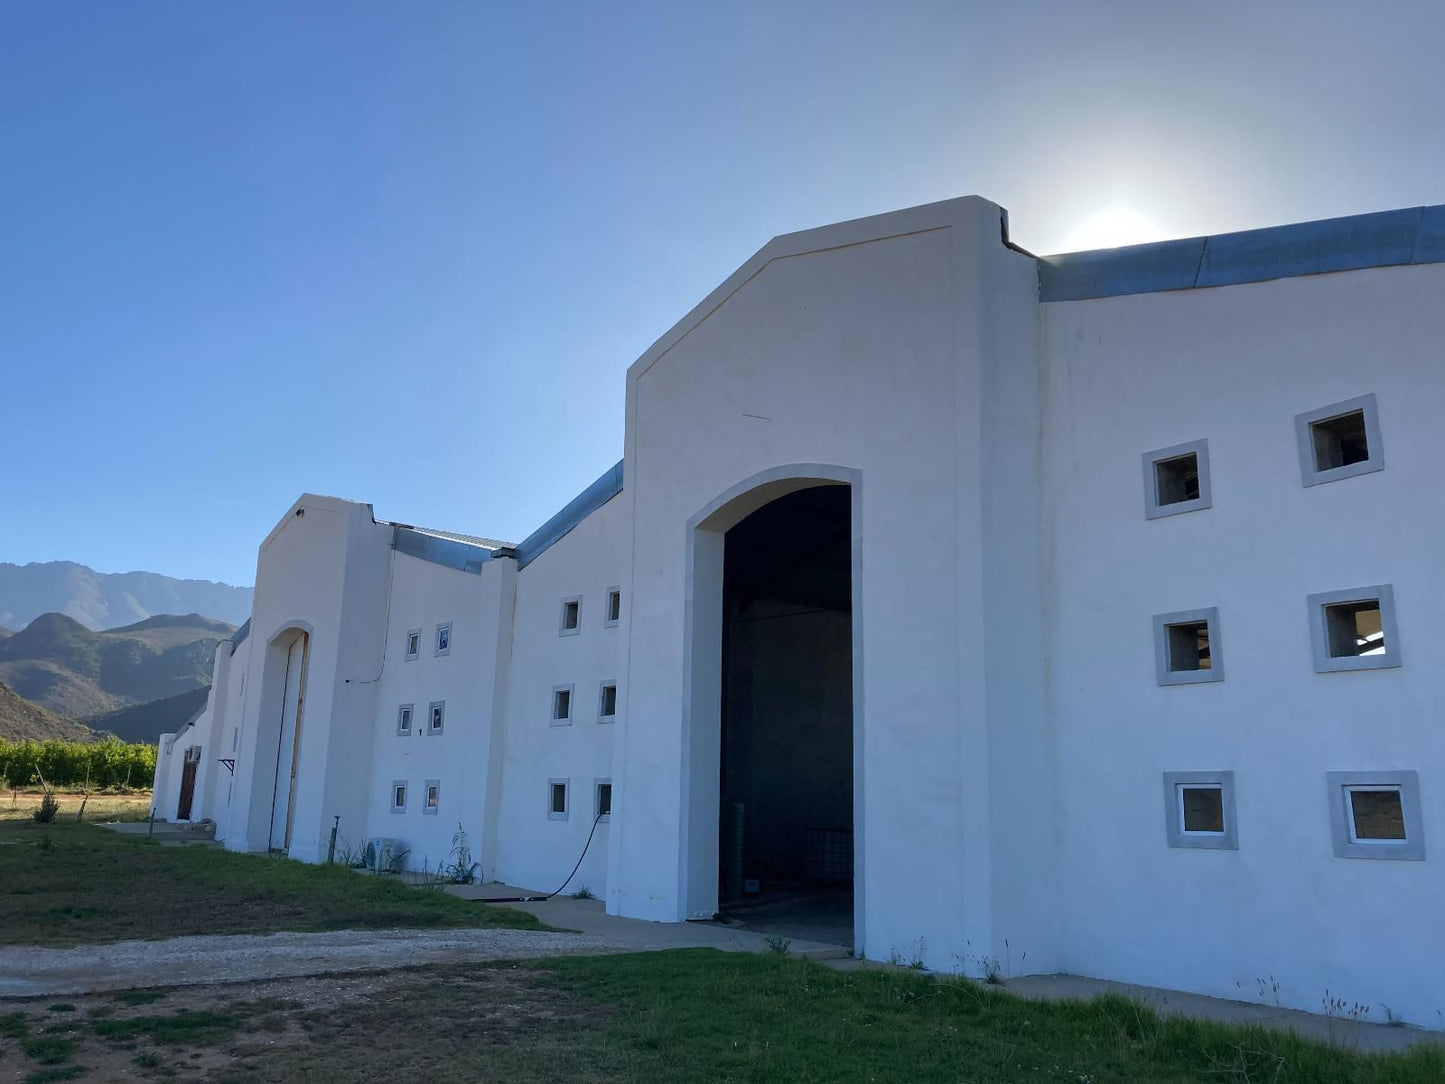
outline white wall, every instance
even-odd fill
[[[614,779],[614,818],[599,823],[583,864],[567,888],[569,894],[584,886],[600,898],[610,898],[607,865],[609,838],[630,802],[614,772],[613,753],[617,730],[625,719],[628,689],[621,669],[631,605],[625,571],[631,540],[628,506],[620,495],[596,511],[516,575],[515,613],[502,750],[502,785],[497,820],[497,855],[486,874],[528,889],[550,892],[562,884],[582,853],[594,821],[594,781]],[[550,722],[553,686],[574,685],[572,724],[554,727]],[[547,785],[552,778],[569,779],[569,812],[566,820],[549,820]],[[618,680],[618,722],[598,722],[599,690],[603,680]],[[580,631],[575,635],[559,635],[563,598],[582,596]],[[621,622],[617,627],[605,627],[606,590],[616,585],[622,588]]]
[[[460,571],[392,550],[391,589],[384,664],[376,683],[377,701],[371,738],[373,749],[364,831],[350,830],[342,833],[358,849],[367,837],[394,837],[409,869],[433,868],[451,862],[452,839],[461,824],[474,860],[482,862],[482,840],[499,629],[499,602],[512,562],[487,561],[479,574]],[[408,801],[405,813],[391,812],[390,790],[396,779],[408,782]],[[444,728],[439,736],[428,732],[428,707],[432,701],[445,701]],[[415,705],[411,736],[397,736],[397,711],[404,702]],[[425,814],[425,782],[440,780],[440,804],[436,814]],[[450,654],[435,655],[437,625],[452,624]],[[420,657],[408,661],[405,654],[408,631],[421,629]]]
[[[1050,705],[1057,735],[1064,969],[1068,971],[1253,1000],[1259,979],[1278,979],[1284,1003],[1319,1012],[1325,991],[1435,1027],[1445,1006],[1438,965],[1444,957],[1445,747],[1439,739],[1445,686],[1435,660],[1434,613],[1445,590],[1445,506],[1439,501],[1440,419],[1444,415],[1445,267],[1436,265],[1311,276],[1253,285],[1045,305],[1042,316],[1048,407],[1045,451],[1048,521]],[[1413,769],[1419,771],[1428,860],[1415,863],[1334,858],[1324,773],[1352,769]],[[1404,665],[1399,669],[1318,675],[1313,669],[1306,617],[1307,594],[1378,583],[1394,584]],[[1304,489],[1295,445],[1294,414],[1369,392],[1377,394],[1386,466],[1383,471]],[[1233,851],[1170,849],[1164,841],[1163,771],[1235,770],[1240,849]],[[1226,678],[1218,683],[1160,688],[1155,681],[1150,615],[1217,605]],[[1213,508],[1146,522],[1141,454],[1201,437],[1209,440]]]

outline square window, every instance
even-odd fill
[[[573,685],[555,686],[552,693],[551,725],[569,725],[572,720]]]
[[[564,820],[568,819],[568,781],[564,779],[551,779],[548,786],[548,813],[549,819]]]
[[[1156,664],[1156,679],[1160,685],[1186,684],[1224,680],[1217,607],[1159,615],[1153,617]]]
[[[608,589],[607,596],[605,618],[604,623],[605,627],[616,627],[620,621],[621,592],[619,586]]]
[[[1296,416],[1296,433],[1304,486],[1310,486],[1382,470],[1384,465],[1376,399],[1372,394],[1333,404]]]
[[[1182,832],[1189,833],[1222,834],[1224,830],[1222,788],[1211,785],[1188,786],[1182,784],[1178,789],[1181,810]]]
[[[606,722],[611,722],[615,721],[617,709],[617,685],[615,681],[606,681],[600,686],[599,707],[599,721]]]
[[[427,780],[425,784],[423,815],[437,815],[439,807],[439,800],[440,780]]]
[[[1238,850],[1235,816],[1235,785],[1233,771],[1212,772],[1164,772],[1167,838],[1169,847]]]
[[[578,634],[580,630],[580,617],[581,595],[562,600],[559,634],[565,636]]]
[[[394,781],[391,788],[392,813],[404,813],[406,809],[408,785],[406,781]]]
[[[1351,787],[1344,788],[1350,814],[1348,824],[1351,842],[1377,842],[1388,843],[1403,842],[1407,839],[1401,790],[1397,787]]]
[[[1347,858],[1423,860],[1425,853],[1420,806],[1418,774],[1412,771],[1327,772],[1335,857]]]
[[[427,734],[432,735],[438,735],[442,733],[444,728],[445,700],[430,703],[428,711],[428,725]]]
[[[450,623],[437,625],[435,644],[435,656],[444,656],[449,654],[452,628]]]
[[[1201,440],[1145,453],[1143,458],[1146,504],[1146,518],[1153,519],[1212,507],[1212,499],[1207,440]]]
[[[1310,595],[1308,601],[1314,665],[1317,672],[1327,672],[1400,667],[1401,659],[1392,585],[1385,584]]]
[[[412,724],[414,709],[413,704],[404,704],[399,707],[398,712],[396,733],[400,736],[409,736],[412,732]]]
[[[406,652],[405,656],[407,661],[411,661],[419,658],[420,633],[421,629],[408,630],[406,641]]]
[[[595,789],[595,803],[594,816],[600,820],[609,820],[612,809],[612,784],[610,779],[596,780]]]

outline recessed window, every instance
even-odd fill
[[[610,820],[610,814],[612,810],[612,784],[610,779],[601,779],[596,781],[594,792],[594,816],[600,820]]]
[[[574,686],[570,685],[553,687],[552,694],[551,725],[569,725],[572,721],[572,706]]]
[[[568,820],[568,781],[564,779],[551,779],[548,784],[548,813],[549,819],[558,820]]]
[[[611,722],[615,721],[617,709],[617,683],[613,681],[606,681],[601,684],[600,690],[598,716],[600,722]]]
[[[1230,771],[1214,772],[1165,772],[1164,779],[1168,844],[1172,847],[1234,850],[1238,847],[1234,808],[1234,773]]]
[[[394,781],[391,787],[391,809],[393,813],[404,813],[406,809],[408,785],[406,781]]]
[[[440,781],[434,779],[425,781],[423,814],[428,815],[437,815],[439,808],[439,801]]]
[[[1148,452],[1143,457],[1147,518],[1153,519],[1211,507],[1212,502],[1207,439]]]
[[[609,627],[616,627],[620,621],[621,593],[620,587],[614,587],[609,589],[607,593],[604,626]]]
[[[1184,684],[1224,680],[1217,607],[1159,615],[1153,617],[1157,682],[1162,685]]]
[[[410,704],[403,704],[398,709],[396,733],[400,736],[409,736],[412,732],[414,705]]]
[[[452,627],[450,623],[437,625],[435,639],[435,656],[444,656],[449,654],[451,643]]]
[[[1401,661],[1392,585],[1385,584],[1311,595],[1308,600],[1314,664],[1317,672],[1326,672],[1399,667]]]
[[[565,636],[578,634],[580,630],[580,610],[582,599],[580,595],[562,600],[559,634]]]
[[[1371,394],[1307,412],[1296,417],[1296,433],[1304,486],[1310,486],[1381,470],[1384,465],[1376,398]]]
[[[428,735],[440,735],[444,730],[445,701],[430,702],[428,709],[427,730]]]
[[[1412,771],[1375,771],[1371,772],[1327,772],[1334,838],[1334,852],[1337,857],[1420,860],[1425,857],[1417,772]]]
[[[405,656],[407,661],[412,661],[419,657],[421,629],[414,629],[407,632],[406,645],[406,652]]]

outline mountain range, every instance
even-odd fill
[[[83,722],[98,715],[194,692],[209,685],[217,643],[235,634],[236,626],[192,613],[183,616],[159,615],[119,628],[95,632],[63,613],[46,613],[31,621],[25,628],[0,639],[0,680],[23,698],[55,714]],[[143,739],[154,740],[158,730]],[[114,729],[102,722],[102,729]]]
[[[252,589],[209,581],[174,578],[150,572],[102,573],[68,560],[20,565],[0,561],[0,629],[21,630],[43,614],[62,613],[90,630],[106,630],[129,626],[156,615],[198,613],[236,626],[245,621],[251,611]]]

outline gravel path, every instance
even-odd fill
[[[236,982],[347,971],[395,968],[425,963],[517,959],[568,954],[599,954],[623,949],[620,943],[595,935],[501,929],[338,931],[315,933],[284,932],[267,935],[214,935],[182,937],[159,941],[127,941],[62,949],[23,946],[0,948],[0,997],[72,994],[143,987]]]

